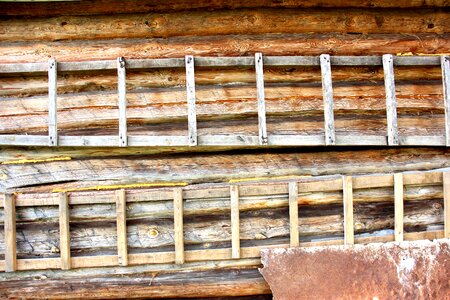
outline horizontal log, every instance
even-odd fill
[[[422,9],[424,10],[383,10],[339,9],[325,11],[317,9],[259,9],[255,10],[242,9],[238,10],[225,10],[215,11],[213,15],[207,11],[184,11],[172,13],[116,15],[100,15],[94,19],[87,16],[70,16],[32,19],[25,22],[21,19],[0,19],[0,41],[9,41],[49,40],[48,41],[84,39],[142,38],[185,36],[200,36],[246,34],[255,34],[304,33],[314,32],[319,33],[362,33],[366,34],[381,33],[443,33],[448,32],[450,20],[448,15],[445,11]],[[327,22],[322,22],[325,17]],[[38,31],[33,29],[42,28]]]
[[[269,34],[255,35],[206,36],[142,39],[89,40],[79,41],[31,42],[24,43],[4,42],[0,44],[0,62],[5,63],[17,63],[46,62],[49,56],[54,57],[59,61],[96,60],[115,59],[121,56],[128,58],[178,58],[188,54],[198,56],[246,56],[255,52],[261,52],[267,55],[319,55],[325,53],[332,55],[380,55],[388,53],[423,53],[432,54],[449,52],[450,48],[448,44],[449,34],[423,34],[407,35],[395,33],[391,34],[371,34],[367,35],[351,34],[290,34],[285,33],[275,35]]]
[[[193,0],[187,1],[175,0],[165,1],[162,3],[149,0],[131,0],[124,6],[122,1],[114,0],[95,0],[91,1],[46,3],[8,3],[2,4],[2,14],[6,16],[39,16],[84,15],[102,14],[125,13],[156,12],[161,12],[173,10],[198,9],[216,10],[219,9],[256,8],[264,7],[283,8],[336,7],[378,7],[382,8],[389,7],[415,8],[432,7],[447,7],[448,3],[444,0],[416,0],[412,1],[406,0],[393,1],[383,0],[367,0],[363,1],[357,0],[346,1],[322,0],[318,1],[302,0],[277,1],[267,0],[261,0],[256,3],[249,0],[235,2],[226,0]]]

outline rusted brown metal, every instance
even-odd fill
[[[445,239],[432,241],[422,241],[348,246],[329,246],[306,248],[274,249],[263,250],[261,254],[264,267],[260,271],[271,288],[275,299],[446,299],[450,299],[450,239]]]

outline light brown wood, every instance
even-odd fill
[[[127,233],[127,206],[126,193],[125,189],[121,189],[116,191],[116,204],[117,226],[117,241],[118,261],[119,265],[124,266],[128,266],[128,256]]]
[[[183,218],[183,192],[182,188],[174,188],[173,192],[173,196],[174,226],[174,233],[175,255],[175,264],[183,264],[185,260],[184,249],[184,241]]]
[[[59,221],[60,239],[60,243],[59,247],[61,259],[61,269],[67,270],[71,268],[71,260],[70,237],[70,221],[69,204],[68,206],[69,201],[67,193],[59,193]]]
[[[342,176],[343,194],[343,198],[344,220],[344,241],[345,245],[354,245],[354,231],[353,208],[353,184],[351,176]]]
[[[4,226],[5,236],[4,240],[5,248],[5,272],[12,272],[17,269],[16,254],[17,241],[16,238],[16,216],[15,199],[14,195],[10,194],[4,194],[4,213],[5,217]]]
[[[446,238],[450,238],[450,172],[448,171],[447,171],[443,173],[443,180],[444,200],[444,237]]]
[[[394,200],[395,206],[394,204],[395,214],[395,224],[394,228],[395,232],[395,242],[399,242],[403,241],[403,217],[404,213],[403,194],[403,174],[397,172],[394,176]]]
[[[289,220],[290,228],[290,247],[298,247],[299,245],[299,233],[298,228],[299,222],[298,217],[299,219],[298,212],[298,182],[289,182],[289,216],[290,222]]]
[[[235,185],[230,185],[230,195],[231,217],[231,221],[232,241],[231,239],[232,245],[232,258],[237,259],[241,257],[240,238],[240,228],[239,205],[239,186]]]

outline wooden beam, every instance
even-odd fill
[[[446,238],[450,238],[450,171],[445,171],[447,172],[443,172],[443,182],[444,202],[444,237]]]
[[[395,202],[394,208],[395,222],[394,226],[395,234],[395,242],[399,242],[403,241],[403,234],[404,236],[403,229],[404,210],[403,197],[403,173],[395,173],[394,176],[394,204]]]
[[[298,247],[299,245],[299,232],[298,227],[299,223],[298,216],[298,182],[289,182],[289,202],[290,236],[290,247]]]
[[[235,185],[230,185],[230,195],[231,217],[232,240],[232,258],[237,259],[241,258],[240,237],[240,232],[239,209],[239,186]]]
[[[197,146],[197,126],[196,105],[195,84],[194,61],[194,57],[191,55],[187,55],[185,58],[186,80],[187,101],[188,107],[188,142],[189,146]]]
[[[335,145],[335,127],[334,123],[333,100],[332,78],[331,71],[331,65],[330,56],[327,54],[321,54],[320,57],[320,61],[322,81],[322,87],[324,107],[324,117],[325,139],[325,145]]]
[[[183,191],[181,187],[177,188],[174,188],[173,193],[173,197],[174,201],[173,205],[174,209],[174,233],[175,255],[175,264],[182,264],[185,262],[184,247],[184,242],[183,219]]]
[[[116,206],[117,228],[117,241],[118,261],[119,265],[124,266],[128,266],[128,256],[127,235],[126,212],[126,193],[125,189],[121,189],[116,191]]]
[[[393,62],[394,60],[393,55],[385,54],[382,59],[383,59],[383,63],[384,79],[386,95],[386,107],[387,127],[388,145],[399,145],[399,137],[397,119],[397,112],[396,97],[394,75],[394,66]]]
[[[351,176],[342,176],[343,192],[343,197],[344,219],[344,241],[345,245],[354,245],[354,233],[353,210],[353,181]]]
[[[61,269],[67,270],[71,268],[71,260],[70,239],[70,222],[69,206],[68,204],[69,202],[67,193],[59,193],[59,217],[60,239],[60,245]]]
[[[257,92],[258,114],[259,141],[259,145],[266,145],[268,142],[267,132],[266,117],[265,93],[264,88],[263,62],[262,53],[255,53],[255,60],[256,82]]]
[[[442,81],[443,85],[443,93],[445,112],[445,126],[446,146],[450,148],[450,57],[449,55],[445,55],[441,57]]]
[[[11,194],[4,194],[4,225],[5,239],[4,243],[5,247],[5,272],[11,272],[16,271],[17,267],[16,252],[17,243],[16,236],[16,217],[15,200],[15,196]]]
[[[58,146],[57,121],[57,63],[55,59],[51,58],[48,62],[48,146]]]
[[[127,105],[126,100],[126,63],[124,57],[118,57],[117,60],[118,84],[118,99],[119,121],[119,146],[124,147],[128,145],[127,130],[127,116],[126,109]]]

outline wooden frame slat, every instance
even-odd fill
[[[446,238],[450,238],[450,171],[445,171],[447,172],[443,172],[443,183],[444,203],[444,237]]]
[[[174,232],[175,254],[175,264],[182,264],[185,262],[184,249],[184,242],[183,219],[183,191],[181,187],[177,188],[174,188],[173,192],[174,204],[173,202],[174,212]]]
[[[15,196],[11,194],[4,194],[4,216],[5,250],[5,272],[11,272],[16,271],[17,267],[16,249],[17,245],[16,234],[16,217],[15,200]]]
[[[48,62],[48,146],[58,146],[57,121],[57,63],[55,59],[51,58]]]
[[[443,93],[445,113],[445,142],[447,147],[450,147],[450,55],[442,55],[441,58],[442,81],[443,83]]]
[[[195,81],[194,62],[194,58],[192,55],[188,55],[185,57],[186,79],[187,102],[188,108],[188,146],[197,146],[197,127],[196,104]]]
[[[128,145],[127,130],[127,115],[126,110],[127,106],[126,99],[126,62],[123,57],[119,57],[117,60],[118,85],[118,99],[119,121],[119,147],[125,147]]]
[[[343,195],[343,199],[344,219],[344,241],[345,245],[354,245],[354,233],[353,210],[353,180],[351,176],[342,176]]]
[[[256,82],[257,94],[258,116],[259,140],[259,145],[267,145],[268,141],[266,119],[266,115],[265,94],[264,87],[263,62],[263,58],[262,53],[255,53],[255,64]]]
[[[331,62],[330,55],[326,54],[322,54],[320,57],[321,74],[322,82],[322,87],[324,107],[324,118],[325,140],[325,145],[334,145],[336,140],[335,133],[334,116],[333,105],[334,107],[333,100],[332,77],[331,72]]]
[[[288,187],[289,191],[289,220],[290,228],[290,247],[299,247],[299,232],[298,228],[299,224],[298,213],[298,182],[290,182]]]
[[[241,257],[240,240],[240,232],[239,209],[239,185],[230,185],[230,196],[231,218],[232,240],[232,259],[238,259]]]
[[[403,181],[403,173],[395,173],[394,176],[394,215],[395,220],[394,224],[395,238],[395,242],[399,242],[403,241],[404,231],[404,216]]]
[[[386,54],[382,56],[383,61],[384,81],[385,85],[386,99],[386,107],[387,127],[388,145],[399,145],[399,137],[397,119],[397,115],[396,94],[395,90],[394,67],[394,60],[393,55]]]
[[[128,258],[127,235],[126,212],[126,193],[125,189],[121,189],[116,191],[116,206],[117,228],[117,241],[118,261],[119,266],[128,266]]]
[[[59,217],[60,239],[60,249],[61,269],[67,270],[71,268],[71,261],[70,238],[70,220],[68,194],[63,192],[64,193],[59,193]]]

